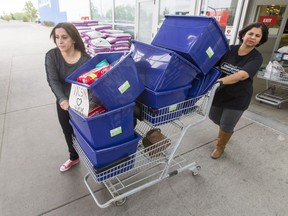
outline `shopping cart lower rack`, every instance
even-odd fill
[[[256,95],[255,98],[257,101],[266,103],[272,105],[276,106],[277,108],[281,108],[282,104],[287,103],[288,101],[288,71],[287,58],[288,54],[286,52],[285,55],[281,54],[282,53],[274,52],[274,56],[273,59],[277,59],[277,55],[282,55],[287,57],[282,57],[279,59],[284,58],[285,60],[285,65],[283,62],[283,69],[286,71],[278,72],[272,71],[268,71],[265,69],[258,71],[257,76],[258,78],[266,80],[266,89]]]
[[[136,153],[131,155],[119,162],[101,170],[95,170],[93,165],[83,151],[76,138],[73,141],[75,148],[88,170],[84,178],[84,182],[95,202],[99,207],[104,208],[113,203],[117,205],[121,205],[125,203],[127,197],[133,194],[160,182],[164,179],[175,175],[185,170],[190,170],[193,175],[197,175],[201,167],[195,162],[190,162],[185,157],[186,152],[179,147],[186,132],[189,128],[197,125],[204,121],[207,117],[210,110],[215,91],[219,84],[215,84],[208,93],[197,98],[186,100],[181,102],[178,109],[174,112],[182,112],[175,115],[171,122],[171,115],[156,116],[159,119],[151,121],[150,111],[143,105],[141,114],[142,118],[137,120],[137,124],[135,128],[136,132],[144,138],[149,131],[157,129],[164,138],[160,141],[148,147],[144,147],[143,139],[140,139]],[[88,181],[91,176],[96,183],[102,183],[107,189],[110,194],[108,198],[103,201],[103,190],[94,193]],[[165,116],[170,119],[165,119]]]

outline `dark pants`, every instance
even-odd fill
[[[73,146],[72,137],[74,136],[73,131],[73,129],[69,122],[70,118],[68,111],[63,110],[60,106],[59,103],[56,103],[57,109],[58,119],[62,128],[68,148],[68,150],[70,154],[70,160],[73,160],[78,159],[79,156],[78,155]]]
[[[213,122],[219,126],[221,130],[227,133],[233,133],[234,131],[234,129],[240,118],[244,112],[245,111],[229,109],[220,107],[212,106],[209,113],[209,117]]]

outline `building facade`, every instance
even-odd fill
[[[238,43],[237,33],[242,27],[251,22],[260,21],[266,23],[269,28],[269,38],[268,42],[259,48],[263,55],[265,65],[269,62],[274,51],[283,46],[288,45],[288,26],[287,22],[288,14],[288,0],[274,0],[272,5],[270,0],[225,0],[221,1],[217,0],[80,0],[38,0],[39,9],[39,13],[41,21],[50,21],[54,23],[65,21],[96,20],[104,24],[110,24],[115,29],[123,30],[131,34],[135,39],[149,43],[153,39],[161,25],[166,15],[212,16],[216,18],[225,34],[230,44]]]
[[[90,19],[90,1],[88,0],[80,0],[82,1],[76,0],[38,0],[38,9],[41,23],[42,22],[51,22],[55,24],[60,23],[58,22],[75,21],[86,19]]]

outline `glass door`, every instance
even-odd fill
[[[152,0],[137,0],[136,9],[136,25],[135,38],[140,41],[147,43],[150,43],[153,36],[152,33],[153,19],[154,1]]]
[[[267,26],[269,29],[269,37],[274,38],[278,36],[280,34],[284,38],[288,37],[287,36],[287,32],[286,25],[287,19],[284,19],[284,17],[286,9],[286,5],[280,5],[273,4],[269,5],[257,5],[255,20],[255,21],[264,22]],[[280,45],[279,43],[275,44],[275,47],[279,48],[280,47],[288,44],[283,41],[282,38],[278,38],[280,39]]]
[[[284,1],[276,0],[271,4],[271,2],[267,0],[256,0],[252,6],[251,16],[249,22],[257,22],[257,21],[265,23],[269,29],[269,39],[264,45],[257,48],[262,54],[264,59],[263,64],[266,65],[271,59],[273,53],[283,46],[288,46],[288,30],[286,26],[287,20],[287,16],[288,12],[287,7],[288,2]]]
[[[166,15],[195,15],[199,5],[200,0],[168,0],[170,1],[164,0],[137,0],[136,9],[136,31],[135,38],[143,42],[150,43],[153,38],[157,33]]]
[[[205,16],[213,16],[218,22],[221,28],[225,34],[229,42],[229,44],[234,44],[237,39],[237,35],[238,29],[242,27],[243,21],[240,17],[245,17],[245,15],[247,8],[248,3],[244,0],[226,0],[222,1],[216,0],[203,0],[201,3],[200,15]]]

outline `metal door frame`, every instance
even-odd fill
[[[255,18],[257,10],[257,7],[260,5],[271,5],[271,1],[269,0],[255,0],[252,6],[252,13],[249,18],[249,23],[254,22],[255,22]],[[277,37],[275,42],[274,47],[271,53],[272,53],[277,50],[278,47],[280,43],[282,34],[284,30],[286,22],[287,21],[283,22],[282,20],[281,26],[280,24],[279,32],[276,37]],[[284,13],[283,20],[286,20],[288,19],[288,0],[282,1],[284,0],[274,0],[273,3],[273,4],[278,5],[282,5],[286,6],[285,12]],[[272,37],[274,36],[270,36],[268,37]]]
[[[140,4],[144,2],[150,2],[153,4],[152,19],[151,33],[153,33],[149,36],[151,37],[151,41],[157,31],[157,23],[158,11],[159,3],[156,3],[159,1],[153,0],[136,0],[136,5],[135,12],[136,16],[135,17],[135,30],[134,37],[135,39],[139,39],[139,35],[138,37],[140,25],[139,23],[140,19],[139,17],[140,15]]]

